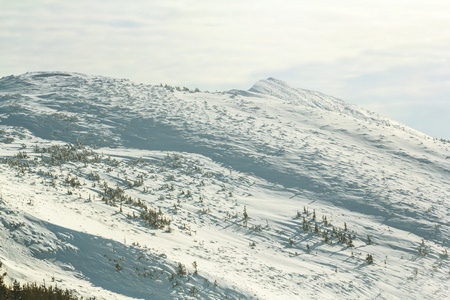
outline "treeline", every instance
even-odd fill
[[[70,291],[66,289],[64,290],[57,287],[50,286],[40,285],[39,286],[35,283],[21,285],[19,282],[15,281],[12,285],[8,286],[4,283],[3,279],[0,275],[0,300],[33,300],[37,299],[42,300],[78,300],[83,299],[76,296]]]

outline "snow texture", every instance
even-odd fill
[[[321,93],[294,88],[274,78],[258,81],[250,90],[209,93],[162,85],[135,84],[127,80],[64,72],[34,72],[0,78],[0,250],[1,270],[6,282],[36,282],[71,289],[82,296],[100,299],[351,299],[445,299],[450,292],[450,272],[448,254],[450,227],[450,145],[374,113]]]

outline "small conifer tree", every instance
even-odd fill
[[[196,261],[195,260],[192,264],[194,268],[194,274],[198,274],[198,269],[197,268],[198,266]]]
[[[244,206],[244,210],[243,215],[245,221],[247,221],[249,217],[247,213],[246,206]]]

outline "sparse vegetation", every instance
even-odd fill
[[[357,108],[348,106],[333,112],[297,105],[291,107],[291,97],[277,100],[278,88],[267,102],[263,94],[236,91],[211,94],[191,95],[200,91],[181,86],[145,86],[143,90],[135,90],[132,83],[81,76],[75,85],[44,76],[45,89],[33,84],[20,90],[22,94],[2,95],[0,178],[0,224],[4,261],[0,266],[5,282],[14,282],[14,278],[51,278],[51,285],[74,286],[99,294],[102,287],[114,298],[114,292],[137,298],[156,298],[163,293],[173,298],[228,299],[269,297],[281,289],[284,298],[304,298],[313,291],[318,298],[334,293],[343,297],[388,298],[394,289],[419,291],[422,286],[436,298],[445,298],[441,283],[448,278],[448,224],[443,220],[448,192],[443,186],[449,141],[429,138],[392,123],[372,114],[360,116]],[[341,105],[330,98],[304,91],[317,99],[317,108],[322,103]],[[216,278],[206,278],[218,267],[225,268],[218,277],[225,285],[219,288]],[[10,244],[24,259],[20,262],[7,252]],[[102,276],[83,271],[89,261]],[[388,285],[381,295],[374,281],[379,279]],[[163,152],[168,149],[187,151],[183,154]],[[33,75],[27,74],[24,82],[32,82]],[[234,289],[246,291],[244,295],[234,294]],[[85,89],[86,81],[96,87]],[[76,276],[60,276],[67,271]],[[92,144],[87,147],[76,139]],[[232,278],[234,272],[239,272],[239,278]],[[62,93],[68,86],[67,99]],[[42,270],[33,268],[34,261]]]
[[[198,274],[198,266],[196,261],[195,260],[192,264],[194,268],[194,274]]]
[[[178,262],[178,269],[177,273],[179,276],[183,276],[187,275],[187,271],[185,265],[180,262]]]
[[[119,262],[116,262],[115,265],[115,267],[117,271],[121,271],[122,269],[122,267]]]
[[[429,250],[427,246],[426,246],[424,241],[422,238],[422,241],[420,245],[419,244],[418,252],[418,256],[427,256],[429,254]]]
[[[244,217],[244,221],[247,222],[249,218],[249,215],[248,217],[246,206],[244,206],[243,217]]]

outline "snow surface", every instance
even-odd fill
[[[229,299],[374,299],[445,299],[450,292],[450,269],[448,255],[450,228],[450,144],[439,141],[406,126],[340,100],[317,92],[298,89],[272,78],[257,82],[249,91],[195,92],[170,86],[135,84],[127,80],[62,72],[35,72],[0,78],[0,258],[5,280],[53,284],[74,290],[82,296],[103,299],[192,299],[196,298]],[[171,222],[155,229],[140,219],[143,204]],[[130,198],[135,202],[104,201],[108,188]],[[373,255],[374,264],[367,264],[367,254]],[[330,240],[323,241],[325,230]]]

